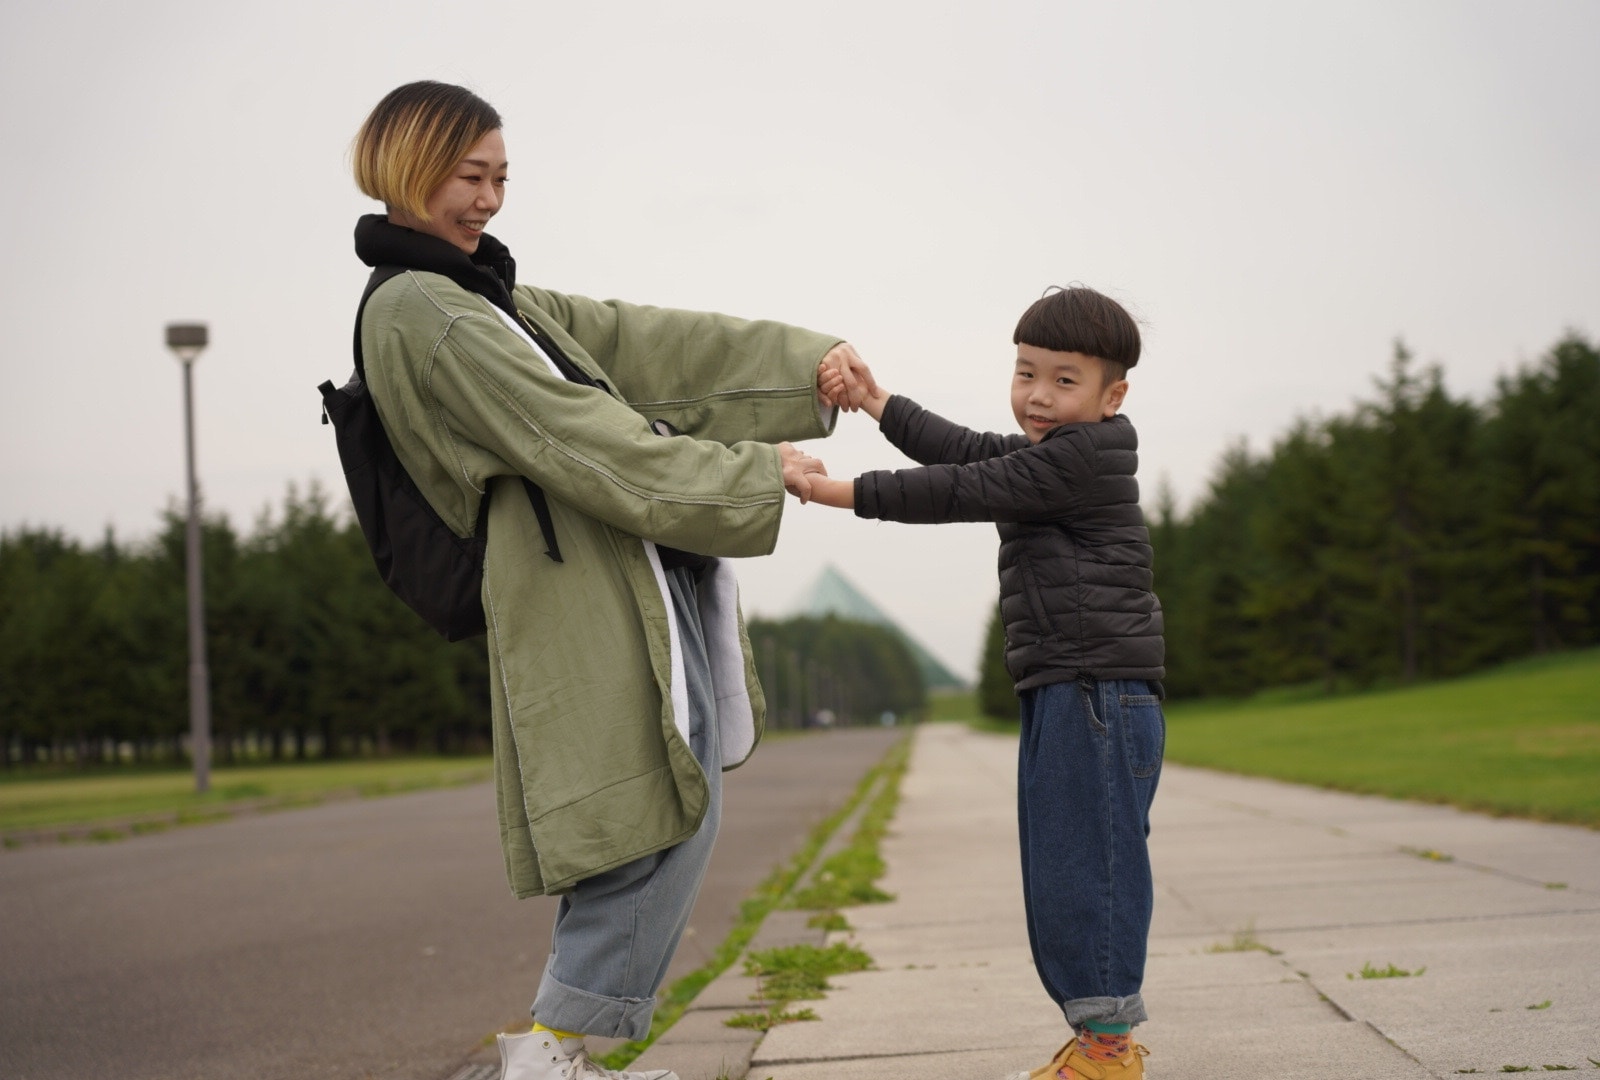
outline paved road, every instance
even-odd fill
[[[449,1075],[483,1036],[526,1015],[548,947],[553,900],[514,901],[504,881],[491,787],[482,785],[239,819],[106,845],[47,846],[0,854],[0,1076],[8,1080],[179,1080],[248,1077],[252,1080],[434,1080]],[[727,775],[726,810],[718,850],[669,981],[698,966],[732,926],[740,900],[848,795],[897,734],[873,728],[771,739],[747,765]]]
[[[1157,892],[1144,992],[1153,1019],[1137,1035],[1151,1050],[1147,1075],[1164,1080],[1248,1077],[1266,1080],[1451,1080],[1470,1073],[1573,1071],[1593,1078],[1600,1049],[1600,832],[1168,766],[1154,804],[1151,849]],[[921,726],[897,814],[883,845],[891,903],[850,909],[855,942],[876,960],[877,969],[833,977],[827,999],[811,1003],[821,1022],[776,1026],[754,1053],[749,1080],[983,1080],[1038,1066],[1067,1038],[1067,1028],[1034,974],[1024,923],[1015,828],[1015,739],[972,732],[959,724]],[[719,1060],[735,1060],[724,1018],[746,1005],[751,988],[731,971],[705,990],[688,1016],[645,1056],[650,1066],[673,1065],[686,1080],[712,1080]],[[1361,978],[1368,965],[1394,977]]]

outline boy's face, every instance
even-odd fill
[[[1096,422],[1117,414],[1129,384],[1124,378],[1108,383],[1103,360],[1080,353],[1055,351],[1019,343],[1011,391],[1011,402],[1017,422],[1030,442],[1036,444],[1053,428],[1067,423]]]

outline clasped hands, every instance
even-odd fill
[[[819,401],[849,412],[857,411],[881,393],[868,367],[853,347],[845,342],[832,347],[819,364],[817,381]],[[827,469],[822,461],[805,453],[788,442],[778,445],[785,489],[804,503],[809,502],[813,493],[812,477],[827,477]]]
[[[811,477],[827,477],[827,469],[821,460],[807,454],[789,442],[778,443],[784,487],[788,493],[797,497],[803,504],[810,500],[812,492]]]

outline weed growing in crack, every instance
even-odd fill
[[[1280,955],[1280,951],[1267,946],[1257,938],[1253,921],[1234,933],[1231,942],[1218,942],[1206,947],[1206,953],[1224,953],[1254,951],[1261,951],[1273,956]]]
[[[727,1026],[755,1028],[764,1031],[780,1023],[817,1019],[811,1008],[793,1010],[788,1007],[797,1000],[821,999],[830,987],[827,976],[869,969],[873,961],[864,951],[843,941],[825,948],[804,944],[754,951],[745,958],[745,971],[759,980],[755,999],[765,1002],[765,1008],[754,1013],[740,1013],[724,1022]]]
[[[1426,970],[1426,966],[1420,967],[1413,971],[1400,968],[1392,963],[1383,968],[1379,968],[1367,961],[1359,973],[1347,973],[1347,979],[1353,980],[1357,978],[1366,979],[1375,979],[1398,978],[1421,976]]]

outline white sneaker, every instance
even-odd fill
[[[645,1072],[615,1071],[603,1068],[589,1058],[582,1035],[558,1040],[551,1031],[539,1031],[521,1035],[496,1035],[497,1043],[502,1063],[502,1080],[679,1080],[677,1074],[669,1070],[653,1070]]]

